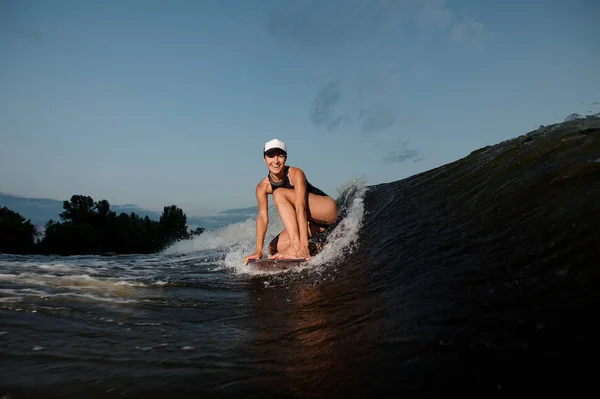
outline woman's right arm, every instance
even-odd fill
[[[256,195],[258,208],[256,220],[256,238],[255,251],[250,255],[243,258],[244,264],[247,264],[248,260],[253,259],[260,259],[263,255],[264,240],[268,223],[268,204],[266,188],[262,182],[257,185],[255,192]]]
[[[265,189],[263,184],[259,184],[256,189],[257,207],[258,208],[256,222],[256,240],[255,253],[260,253],[261,258],[262,256],[265,236],[267,228],[268,222],[268,204],[267,193]]]

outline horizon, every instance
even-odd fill
[[[51,3],[40,1],[0,2],[0,88],[0,191],[18,197],[65,201],[75,193],[158,212],[173,203],[192,216],[210,216],[255,206],[254,187],[267,172],[261,157],[263,143],[276,137],[286,142],[289,152],[288,164],[302,168],[310,182],[335,198],[337,189],[353,179],[365,180],[368,185],[397,181],[458,160],[474,150],[525,134],[540,126],[562,122],[570,113],[591,114],[600,112],[600,55],[597,50],[600,39],[600,3],[585,1],[548,3],[536,0],[517,7],[510,4],[484,4],[474,1],[411,0],[370,4],[365,8],[362,1],[281,2],[275,1],[253,4],[241,1],[107,2],[92,4],[65,0]],[[561,25],[547,23],[560,17]]]

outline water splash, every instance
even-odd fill
[[[341,202],[340,210],[344,217],[331,233],[328,238],[325,246],[322,251],[311,259],[310,263],[316,265],[322,265],[338,261],[348,256],[354,251],[362,224],[364,213],[364,204],[363,200],[366,192],[366,184],[364,181],[356,180],[347,184],[339,189]]]
[[[250,219],[245,221],[232,224],[217,230],[211,230],[203,232],[202,234],[191,239],[178,242],[163,251],[163,254],[167,255],[186,254],[200,251],[211,250],[217,250],[231,247],[241,241],[245,241],[254,235],[254,220]]]
[[[322,251],[313,257],[305,266],[300,266],[287,271],[291,272],[298,272],[308,269],[317,270],[326,265],[339,261],[353,252],[358,238],[364,215],[364,206],[363,199],[366,192],[366,181],[356,179],[348,182],[338,188],[338,197],[336,201],[342,219],[329,235]],[[223,267],[232,269],[238,274],[271,274],[282,273],[282,271],[261,272],[249,265],[243,265],[242,260],[243,256],[251,253],[254,247],[254,229],[250,240],[240,242],[229,250],[222,263]],[[273,229],[269,226],[269,230],[278,233],[281,229]]]

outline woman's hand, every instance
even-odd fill
[[[247,264],[249,260],[254,259],[261,259],[263,254],[262,251],[256,250],[255,252],[250,255],[246,256],[243,258],[244,264]]]

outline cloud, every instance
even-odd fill
[[[400,21],[404,15],[402,11],[415,0],[379,0],[375,2],[368,2],[353,0],[314,0],[312,1],[278,2],[279,6],[269,11],[267,18],[267,33],[273,37],[280,39],[291,40],[297,44],[310,46],[328,44],[334,44],[338,45],[347,42],[354,43],[358,40],[364,40],[389,25]]]
[[[433,29],[439,31],[448,32],[453,42],[465,45],[468,48],[481,50],[484,46],[484,41],[486,33],[484,24],[476,19],[466,11],[461,12],[461,17],[456,16],[457,13],[448,7],[445,0],[427,0],[420,2],[421,9],[416,13],[415,20],[421,31],[426,31]]]
[[[339,80],[331,80],[321,84],[318,88],[309,111],[310,120],[316,127],[323,127],[329,132],[335,131],[343,124],[355,125],[363,134],[371,134],[385,130],[393,126],[397,121],[397,111],[385,99],[386,89],[376,90],[380,83],[380,79],[367,79],[361,82],[357,79],[351,79],[348,83],[343,83]]]
[[[355,124],[361,133],[368,134],[388,129],[398,123],[398,112],[391,106],[399,81],[405,78],[400,75],[398,65],[388,55],[399,50],[389,41],[395,36],[389,36],[390,28],[399,24],[415,27],[427,36],[445,37],[447,41],[478,48],[482,47],[485,30],[484,25],[465,12],[459,14],[449,7],[444,0],[379,0],[373,3],[362,0],[306,0],[298,2],[273,2],[267,10],[266,32],[275,40],[285,44],[285,49],[291,51],[308,51],[313,55],[327,55],[325,62],[309,58],[307,74],[325,74],[329,76],[319,76],[314,98],[308,112],[312,124],[331,133],[350,123]],[[415,73],[420,77],[428,77],[432,72],[431,68],[412,58],[407,62],[413,62],[417,65]],[[329,64],[330,60],[348,60],[347,68]],[[327,68],[336,68],[329,73],[323,71]]]
[[[415,18],[421,29],[426,29],[430,27],[434,27],[442,30],[447,28],[451,24],[453,11],[445,6],[445,0],[427,0],[423,2],[422,8],[417,13]]]
[[[393,126],[397,119],[395,112],[387,103],[381,102],[376,102],[368,109],[361,111],[359,117],[361,121],[361,131],[364,133],[373,133],[385,130]]]
[[[483,49],[485,36],[486,33],[484,24],[469,16],[463,22],[455,23],[452,27],[452,41],[464,44],[469,48],[479,50]]]
[[[408,142],[401,142],[401,148],[396,151],[389,152],[383,160],[384,163],[401,163],[406,161],[412,159],[416,162],[422,159],[422,157],[419,157],[419,153],[418,150],[408,148]]]
[[[310,111],[310,117],[313,124],[317,126],[325,126],[329,132],[335,130],[344,119],[343,115],[334,116],[334,109],[340,102],[342,98],[341,85],[340,81],[332,81],[323,86],[319,91],[313,101],[312,107]]]
[[[485,26],[467,11],[457,12],[447,5],[445,0],[380,0],[373,2],[358,0],[307,0],[296,2],[273,2],[276,6],[267,11],[266,31],[272,37],[290,44],[315,48],[339,49],[348,43],[355,47],[364,44],[373,49],[375,41],[375,36],[392,26],[404,24],[413,24],[423,33],[429,35],[440,34],[451,39],[455,42],[467,44],[469,47],[482,48],[485,34]]]

